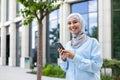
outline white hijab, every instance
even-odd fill
[[[82,17],[79,13],[74,13],[70,14],[67,18],[67,22],[70,18],[74,18],[77,19],[80,23],[80,30],[77,35],[72,34],[71,46],[74,48],[78,48],[87,41],[89,37],[85,34],[85,25],[84,21]]]

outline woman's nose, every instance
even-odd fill
[[[74,25],[72,22],[70,26],[73,27]]]

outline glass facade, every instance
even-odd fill
[[[97,19],[98,21],[97,13],[98,9],[97,11],[97,0],[87,0],[89,1],[84,1],[76,3],[71,4],[71,11],[72,13],[76,13],[76,12],[81,14],[82,15],[84,19],[86,24],[85,29],[86,33],[90,36],[92,36],[96,38],[97,38],[98,34],[98,29],[97,31],[98,27],[98,26],[97,22],[98,24]]]
[[[38,39],[38,27],[37,20],[35,18],[33,22],[32,21],[31,29],[31,33],[30,31],[31,37],[30,35],[31,42],[30,40],[31,50],[30,48],[31,54],[30,55],[33,59],[33,63],[36,63],[37,61],[37,53]]]
[[[35,18],[32,24],[32,30],[31,28],[32,32],[32,49],[37,48],[37,39],[38,33],[37,35],[38,30],[38,26],[37,21]]]
[[[18,3],[16,5],[16,9],[17,13],[16,11],[16,17],[21,16],[19,12],[22,7],[22,4]]]
[[[48,38],[47,37],[49,45],[48,43],[47,45],[47,51],[46,49],[47,53],[47,62],[50,63],[57,63],[58,54],[55,47],[55,43],[59,41],[59,9],[53,11],[49,14],[48,18],[49,17],[48,23],[49,23],[48,27],[49,26],[47,33],[48,32],[47,34],[49,35],[47,36]]]
[[[113,53],[112,57],[120,60],[120,0],[112,0],[112,23],[113,21],[112,28],[112,53]]]
[[[16,66],[20,66],[20,62],[21,54],[21,42],[22,30],[21,23],[19,22],[17,23],[16,24],[16,31],[17,29],[16,34],[16,44],[17,42],[16,47]]]

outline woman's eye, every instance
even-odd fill
[[[75,24],[79,22],[77,21],[71,21],[73,22],[68,22],[68,25]]]
[[[67,24],[70,25],[72,23],[70,22]]]
[[[72,23],[77,23],[77,21],[76,21]]]

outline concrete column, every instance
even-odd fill
[[[1,24],[3,24],[6,20],[6,0],[1,0]]]
[[[112,55],[111,50],[111,0],[98,0],[98,5],[99,3],[98,8],[99,11],[98,12],[99,16],[98,14],[99,21],[98,19],[99,23],[98,22],[99,25],[99,40],[103,50],[103,58],[111,59],[111,53]]]
[[[5,65],[6,63],[6,27],[2,25],[5,23],[6,19],[6,0],[1,0],[1,50],[0,54],[1,52],[0,61],[0,65]]]
[[[1,27],[1,52],[0,61],[0,65],[6,65],[6,27]]]
[[[9,0],[9,13],[10,11],[9,17],[10,15],[9,20],[12,20],[13,22],[13,20],[16,16],[16,0]]]
[[[9,62],[9,66],[16,66],[16,24],[15,23],[11,23],[10,26],[10,51]]]
[[[60,8],[60,14],[61,12],[60,17],[60,41],[64,46],[70,39],[70,33],[67,26],[67,17],[70,13],[70,5],[68,3],[64,3]]]
[[[22,36],[21,41],[21,54],[20,67],[25,68],[30,68],[30,63],[31,61],[29,55],[29,26],[24,26],[23,24],[22,29],[22,34],[21,38]]]
[[[10,16],[9,19],[11,21],[10,26],[10,51],[9,62],[9,66],[16,66],[16,24],[13,22],[15,17],[16,17],[16,0],[10,0],[9,3],[9,13],[10,11],[9,16]]]
[[[103,58],[107,59],[111,59],[112,52],[110,51],[112,50],[111,47],[111,0],[98,0],[99,5],[98,6],[99,10],[98,8],[99,12],[98,10],[99,14],[98,12],[99,16],[97,17],[99,18],[98,22],[99,21],[98,25],[99,23],[99,30],[98,28],[99,32],[99,40],[102,47],[103,52],[102,50]],[[107,70],[107,74],[111,75],[112,74],[112,70],[109,68],[107,69],[105,70]],[[102,70],[101,71],[104,75],[104,70]]]

